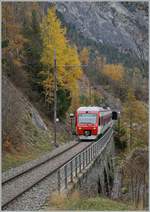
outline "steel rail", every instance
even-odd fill
[[[75,143],[75,144],[58,153],[55,155],[53,155],[50,157],[41,162],[37,163],[37,164],[32,166],[28,168],[27,168],[19,173],[15,174],[15,175],[10,177],[10,178],[2,180],[2,185],[4,185],[4,184],[9,182],[9,181],[13,180],[18,177],[19,177],[24,174],[42,165],[45,163],[46,163],[51,160],[57,157],[71,149],[78,145],[80,143]]]
[[[44,179],[48,177],[59,170],[62,167],[78,155],[84,151],[88,148],[94,143],[92,142],[87,142],[90,144],[88,145],[80,151],[71,157],[62,164],[56,168],[55,168],[49,173],[42,177],[36,181],[31,185],[30,185],[27,187],[22,191],[17,194],[12,198],[7,201],[6,200],[3,204],[2,202],[2,209],[3,209],[14,200],[16,199],[24,193],[31,189],[33,187],[37,184],[44,180]],[[48,162],[53,159],[56,158],[64,153],[69,150],[80,144],[80,142],[79,142],[65,150],[50,158],[35,166],[30,168],[22,173],[21,173],[2,183],[2,187],[5,183],[7,183],[14,180],[15,178],[20,177],[24,174],[31,171],[32,170],[47,162]],[[105,138],[111,130],[110,128],[97,142],[96,140],[96,143],[99,142]]]
[[[5,207],[14,200],[20,196],[24,193],[26,192],[37,184],[44,180],[44,179],[48,177],[54,173],[62,166],[66,163],[66,162],[62,164],[53,170],[49,173],[44,176],[36,181],[31,185],[25,188],[23,191],[19,192],[18,193],[17,195],[12,198],[10,198],[7,202],[6,200],[3,204],[2,202],[2,210]],[[80,145],[80,143],[77,143],[77,144],[69,148],[65,151],[62,152],[51,159],[50,159],[46,161],[41,164],[36,165],[36,167],[34,167],[30,168],[27,172],[26,170],[23,174],[16,175],[18,176],[11,178],[13,179],[6,181],[8,182],[3,183],[2,186],[5,184],[6,184],[11,181],[15,180],[18,177],[22,177],[20,176],[28,172],[29,172],[34,169],[47,162],[49,162],[49,161],[54,159],[63,154],[67,151],[73,148],[78,145]],[[81,152],[86,148],[85,146],[85,148],[81,150]],[[91,142],[90,142],[88,146],[91,145]],[[69,160],[71,159],[67,160],[67,163]]]

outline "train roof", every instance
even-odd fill
[[[77,112],[82,112],[87,111],[92,112],[93,111],[97,112],[104,111],[102,112],[106,111],[110,111],[110,108],[106,108],[94,106],[90,106],[86,107],[79,107],[77,110]]]

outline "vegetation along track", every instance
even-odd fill
[[[91,142],[87,142],[77,143],[76,141],[76,143],[63,151],[54,156],[53,156],[46,160],[21,172],[7,179],[2,181],[2,208],[6,207],[6,206],[18,197],[43,180],[47,177],[54,173],[56,171],[65,163],[77,154],[82,151],[90,145],[91,145]]]

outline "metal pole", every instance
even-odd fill
[[[73,161],[70,162],[71,175],[71,182],[73,182]]]
[[[66,164],[64,168],[65,180],[65,189],[67,189],[67,166]]]
[[[89,82],[89,95],[90,101],[90,105],[92,105],[92,88]]]
[[[85,152],[83,152],[83,170],[85,167]]]
[[[81,174],[81,152],[79,155],[79,171]]]
[[[92,87],[90,85],[90,105],[92,105]]]
[[[75,159],[75,175],[77,178],[78,174],[78,167],[77,156]]]
[[[57,146],[56,130],[56,125],[57,111],[57,75],[56,60],[56,49],[54,49],[54,145]]]
[[[60,194],[61,186],[61,181],[60,172],[60,168],[57,173],[58,183],[58,191]]]

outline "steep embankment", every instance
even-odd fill
[[[52,130],[47,128],[47,127],[39,113],[33,105],[29,102],[28,98],[24,96],[22,92],[17,89],[7,77],[3,76],[2,79],[2,123],[3,129],[2,133],[3,139],[3,150],[4,154],[3,161],[2,166],[3,164],[3,169],[10,167],[23,162],[24,161],[32,159],[44,151],[44,152],[50,150],[52,147],[51,142],[52,144]]]

